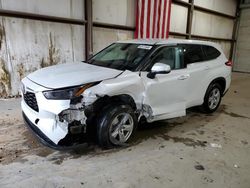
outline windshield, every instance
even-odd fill
[[[149,45],[134,44],[124,43],[114,43],[102,51],[100,52],[87,62],[94,65],[106,67],[121,70],[126,70],[135,71],[136,69],[139,65],[141,61],[151,49],[153,47]]]

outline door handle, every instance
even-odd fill
[[[180,75],[182,76],[178,77],[178,80],[184,80],[189,78],[191,76],[188,74],[184,75]]]

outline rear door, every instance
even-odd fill
[[[187,70],[186,70],[190,77],[187,84],[188,86],[186,92],[187,108],[193,106],[202,104],[204,95],[204,85],[206,85],[206,81],[208,76],[208,73],[210,68],[209,64],[206,60],[206,56],[202,48],[202,45],[196,44],[184,44],[179,46],[182,46],[184,58],[184,63],[186,67]]]

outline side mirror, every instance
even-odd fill
[[[153,79],[154,79],[157,74],[167,74],[171,72],[171,67],[169,65],[161,63],[155,63],[151,69],[151,70],[147,75],[148,78]]]

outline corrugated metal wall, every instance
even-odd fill
[[[198,35],[219,38],[232,39],[233,30],[234,26],[234,20],[223,17],[210,14],[195,10],[193,14],[193,18],[191,32],[192,35]],[[229,15],[235,16],[237,4],[237,0],[194,0],[194,5],[195,5],[209,9]],[[186,33],[187,20],[188,8],[178,5],[172,4],[170,31],[182,33]],[[219,43],[222,47],[227,57],[229,58],[230,54],[231,42],[219,41],[214,40],[213,42]],[[189,0],[182,0],[186,2],[189,2]]]
[[[93,21],[98,22],[121,25],[127,26],[131,26],[135,27],[135,14],[136,0],[93,0]],[[233,32],[234,24],[234,20],[198,11],[194,11],[191,31],[193,35],[198,35],[231,40]],[[118,40],[129,39],[133,38],[133,32],[121,30],[100,28],[94,27],[93,31],[94,53],[113,42]],[[228,15],[235,16],[237,4],[237,0],[194,0],[194,4],[198,6],[203,7],[223,13]],[[175,32],[182,33],[186,33],[188,10],[188,8],[172,3],[171,14],[170,31]],[[228,59],[230,55],[231,45],[231,41],[223,41],[213,40],[221,45]],[[182,0],[188,3],[190,0]],[[172,35],[173,38],[177,36]]]
[[[93,0],[93,21],[96,22],[121,25],[126,26],[130,26],[135,27],[135,13],[136,1],[134,0]],[[108,45],[115,41],[120,40],[132,39],[134,36],[134,32],[132,31],[127,31],[115,29],[110,29],[93,27],[93,42],[94,54]]]
[[[48,22],[6,17],[0,17],[0,97],[9,96],[18,94],[20,80],[29,73],[46,66],[73,61],[77,61],[84,60],[85,55],[84,52],[84,26]],[[1,9],[18,11],[41,14],[69,18],[84,19],[84,2],[80,0],[0,0],[0,7]]]
[[[244,9],[241,10],[240,15],[240,19],[238,31],[238,36],[237,40],[235,58],[234,65],[233,69],[236,71],[245,72],[250,72],[250,28],[250,3],[249,1],[248,7]]]
[[[79,61],[85,59],[85,26],[58,23],[6,17],[0,17],[0,97],[13,95],[17,95],[20,81],[24,76],[33,71],[45,66],[72,61]],[[129,39],[133,38],[134,33],[133,29],[135,26],[135,16],[136,0],[92,0],[93,4],[93,49],[94,53],[115,41]],[[0,0],[0,9],[19,11],[67,18],[85,20],[84,5],[84,0]],[[230,40],[214,40],[221,44],[227,56],[229,57],[233,30],[234,20],[223,17],[213,15],[195,10],[193,14],[193,19],[191,27],[191,34],[212,37],[220,37]],[[172,6],[170,31],[180,33],[180,35],[172,35],[172,37],[186,37],[188,11],[187,7],[178,5],[181,3],[173,3]],[[207,8],[230,15],[235,16],[237,0],[194,0],[194,4],[198,6]],[[130,29],[111,29],[100,26],[102,23],[130,27]],[[190,6],[189,0],[182,0]]]

